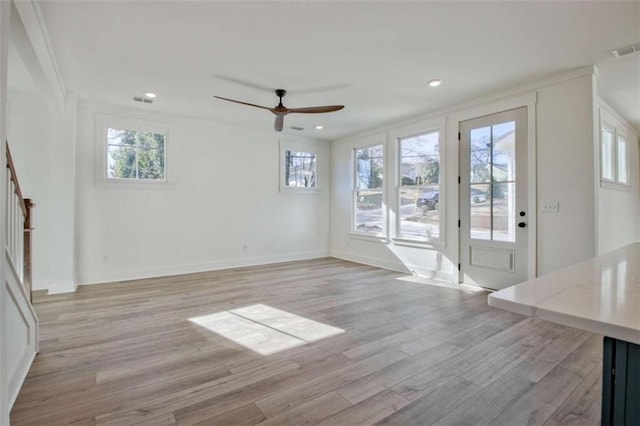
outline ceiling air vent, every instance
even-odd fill
[[[304,130],[304,128],[302,127],[294,126],[289,127],[293,130],[300,131]]]
[[[149,104],[153,103],[153,99],[143,98],[144,97],[139,97],[135,96],[137,97],[133,97],[133,100],[137,102],[147,103]]]
[[[640,43],[636,43],[636,44],[631,45],[612,50],[612,53],[614,57],[619,57],[627,55],[638,52],[640,52]]]

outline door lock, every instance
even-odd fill
[[[526,226],[526,223],[524,222],[519,222],[518,225],[518,227],[523,228],[527,227]]]

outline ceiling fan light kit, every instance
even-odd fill
[[[275,115],[274,128],[277,132],[282,132],[284,125],[284,117],[289,114],[294,113],[316,114],[317,113],[326,113],[338,111],[345,107],[342,105],[337,105],[319,106],[296,108],[288,108],[283,105],[282,99],[286,94],[286,90],[282,89],[278,89],[274,92],[279,98],[279,102],[277,106],[271,108],[218,96],[213,96],[216,98],[227,101],[268,110]]]

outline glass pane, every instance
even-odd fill
[[[138,179],[164,180],[164,149],[138,149]]]
[[[356,189],[363,189],[382,188],[384,179],[383,178],[383,169],[384,165],[383,158],[383,152],[382,145],[375,145],[377,146],[368,147],[355,150],[356,172]]]
[[[401,236],[408,237],[431,238],[439,238],[439,186],[425,186],[423,187],[402,189],[400,193],[400,228],[399,232]]]
[[[439,132],[433,132],[426,134],[400,139],[400,168],[401,186],[406,186],[430,184],[438,184],[440,171],[439,152]]]
[[[439,156],[439,132],[433,132],[426,134],[400,139],[400,153],[402,157],[423,156]]]
[[[356,193],[356,197],[355,228],[357,231],[379,233],[383,231],[382,202],[382,190],[358,190]]]
[[[516,210],[515,183],[497,183],[493,185],[493,210],[492,214],[493,218],[493,240],[502,241],[515,242],[516,218]]]
[[[440,169],[439,156],[423,156],[421,157],[402,157],[400,166],[401,182],[401,186],[406,186],[430,184],[439,184],[439,173]]]
[[[490,169],[491,157],[491,127],[486,127],[482,128],[474,129],[470,131],[470,183],[482,183],[491,181],[491,173]]]
[[[602,175],[601,178],[605,179],[614,180],[613,165],[613,132],[610,128],[602,127],[601,162],[601,171]]]
[[[493,142],[492,159],[493,163],[492,172],[492,181],[496,182],[515,181],[516,164],[515,149],[515,122],[512,121],[493,126]]]
[[[130,146],[117,145],[113,146],[109,145],[107,149],[108,150],[107,169],[107,178],[126,179],[136,179],[136,160],[135,149]]]
[[[123,145],[134,146],[136,133],[135,131],[119,129],[107,128],[107,145]]]
[[[619,137],[617,143],[617,162],[618,182],[624,183],[628,183],[627,170],[627,144],[624,139]]]
[[[470,238],[476,239],[487,240],[491,240],[491,184],[472,184],[470,187]]]
[[[316,187],[316,170],[317,162],[315,153],[291,151],[286,150],[285,153],[285,182],[286,186],[295,187],[303,187],[312,188]]]
[[[107,128],[108,160],[107,177],[113,178],[164,180],[165,176],[165,135],[160,133],[147,132],[132,130]]]
[[[495,143],[502,139],[511,135],[515,132],[515,121],[511,121],[503,123],[497,124],[492,126],[493,138],[493,142]]]
[[[138,146],[144,149],[155,148],[160,149],[164,149],[165,135],[156,133],[149,132],[135,131],[136,138],[136,142]]]

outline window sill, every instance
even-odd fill
[[[388,241],[387,237],[382,234],[358,233],[360,232],[351,231],[349,235],[350,238],[353,239],[371,242],[387,243]]]
[[[619,191],[630,192],[631,190],[631,185],[625,183],[621,183],[607,180],[601,180],[600,183],[600,187],[604,189],[615,190]]]
[[[96,179],[95,182],[96,186],[106,188],[133,189],[169,190],[175,188],[176,184],[172,182],[166,181],[139,180],[131,179]]]
[[[306,188],[286,187],[280,187],[279,192],[284,194],[288,194],[311,195],[318,195],[322,194],[322,190],[318,188]]]
[[[444,249],[444,242],[440,240],[419,240],[415,239],[398,237],[391,238],[394,245],[410,247],[424,249]]]

